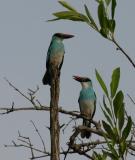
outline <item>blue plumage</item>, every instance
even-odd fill
[[[84,120],[83,118],[83,125],[89,127],[91,126],[90,123],[91,125],[90,121],[93,117],[95,113],[96,107],[96,96],[94,91],[93,88],[91,80],[89,78],[85,77],[74,76],[74,79],[80,82],[82,86],[82,89],[81,89],[78,101],[80,109],[81,115],[82,115],[87,118],[86,120],[85,118]],[[91,134],[90,133],[90,132],[83,131],[81,134],[81,137],[84,138],[89,138]],[[88,120],[87,119],[88,119],[90,119]]]
[[[56,54],[61,53],[64,57],[65,50],[64,49],[64,45],[61,38],[54,36],[53,35],[51,43],[48,50],[47,55],[47,57],[46,62],[47,64],[50,59],[50,57],[51,59],[53,55],[54,56]]]
[[[83,100],[95,100],[95,95],[94,91],[92,87],[87,87],[89,88],[82,88],[82,90],[80,92],[80,99]]]
[[[47,53],[46,64],[46,71],[44,76],[42,80],[43,84],[46,85],[48,84],[51,85],[51,72],[50,67],[55,67],[59,69],[59,73],[60,75],[60,71],[63,63],[64,55],[65,52],[64,47],[63,40],[68,38],[72,38],[73,36],[74,35],[70,35],[61,33],[57,33],[53,35],[49,48]]]

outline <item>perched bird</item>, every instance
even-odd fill
[[[81,83],[82,87],[82,89],[81,89],[78,101],[80,109],[81,115],[87,118],[87,119],[83,119],[83,125],[89,127],[91,127],[91,123],[90,121],[93,117],[95,113],[96,107],[96,95],[93,89],[92,82],[89,78],[85,77],[75,76],[73,76],[73,80],[74,79],[79,82]],[[81,133],[81,137],[84,138],[89,138],[91,135],[91,133],[86,131],[84,131]],[[87,120],[88,118],[90,120]]]
[[[46,64],[46,71],[44,76],[42,80],[43,84],[46,85],[48,84],[51,85],[51,76],[50,67],[52,67],[53,66],[58,68],[59,69],[59,73],[60,75],[60,71],[63,63],[65,50],[64,51],[64,47],[63,40],[66,39],[74,37],[75,36],[67,34],[61,33],[55,33],[52,37],[52,39],[47,53]]]

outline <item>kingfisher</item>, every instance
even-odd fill
[[[65,51],[64,48],[63,40],[66,39],[74,37],[74,35],[67,34],[61,33],[55,33],[52,37],[52,39],[47,53],[46,64],[46,71],[42,80],[43,84],[46,85],[51,85],[51,74],[50,67],[52,67],[53,66],[58,68],[59,70],[59,74],[60,76],[60,71],[63,63]]]
[[[91,127],[91,124],[90,119],[91,121],[95,113],[96,109],[96,95],[93,89],[92,80],[87,77],[73,76],[73,79],[81,83],[82,89],[81,89],[78,101],[80,109],[81,115],[86,118],[83,119],[83,126]],[[87,131],[83,131],[82,133],[81,131],[81,137],[84,138],[89,138],[91,135],[91,133]]]

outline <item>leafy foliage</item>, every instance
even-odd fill
[[[61,5],[69,10],[76,12],[77,12],[75,8],[74,8],[69,4],[65,1],[58,1]]]
[[[71,5],[66,1],[62,0],[59,0],[61,1],[57,1],[68,11],[64,11],[53,13],[53,15],[57,18],[48,21],[50,21],[60,20],[60,19],[76,21],[82,22],[86,22],[87,24],[98,32],[105,38],[110,39],[108,40],[112,40],[114,39],[113,35],[115,30],[115,19],[114,19],[116,4],[117,6],[116,0],[96,0],[98,4],[98,17],[100,28],[99,30],[99,28],[91,14],[89,9],[88,8],[86,4],[84,5],[85,13],[81,13],[79,12]],[[109,9],[111,9],[111,17],[109,16],[110,14],[108,12]]]
[[[95,152],[93,152],[93,156],[91,156],[95,159],[93,160],[106,160],[107,159],[107,155],[104,151],[103,154],[99,154]]]
[[[112,80],[110,85],[111,93],[111,94],[112,99],[115,95],[119,84],[120,74],[120,68],[116,68],[113,72],[112,76]]]
[[[125,118],[125,113],[124,96],[123,92],[121,90],[117,91],[119,86],[120,72],[120,68],[116,68],[112,73],[112,78],[110,84],[110,94],[107,88],[105,83],[100,75],[96,69],[96,77],[102,89],[106,96],[107,97],[103,97],[103,107],[101,108],[106,119],[106,121],[102,121],[103,128],[105,132],[104,138],[106,140],[109,151],[103,150],[104,153],[109,157],[114,160],[119,160],[119,158],[122,158],[125,154],[126,156],[126,152],[128,145],[127,141],[126,141],[131,132],[132,124],[132,120],[130,116],[129,116],[127,120]]]
[[[128,119],[127,124],[122,133],[122,139],[127,139],[127,137],[128,137],[131,130],[132,125],[132,121],[131,117],[128,117]]]
[[[117,5],[116,0],[112,0],[112,5],[111,9],[112,19],[114,19],[115,10],[116,6]]]
[[[107,97],[109,96],[107,88],[105,84],[105,83],[100,75],[96,69],[95,73],[96,71],[96,77],[99,83]]]
[[[118,92],[115,97],[113,101],[114,111],[114,113],[117,120],[118,117],[118,112],[119,112],[121,107],[123,104],[124,96],[122,91],[118,91]]]
[[[87,6],[85,5],[84,4],[86,15],[87,13],[87,16],[89,19],[91,26],[95,28],[97,31],[98,29],[98,28],[92,16],[91,15],[91,14]]]

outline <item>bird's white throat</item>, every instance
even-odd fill
[[[89,88],[90,86],[91,85],[87,82],[81,82],[82,88]]]

